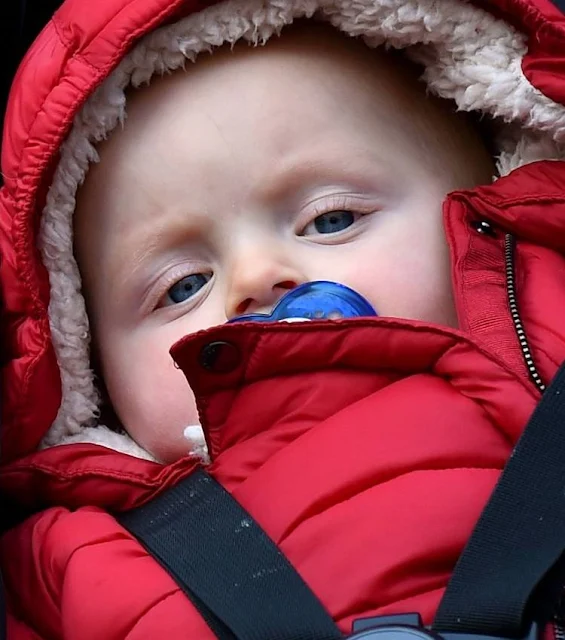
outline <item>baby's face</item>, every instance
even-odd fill
[[[181,337],[243,313],[268,312],[281,295],[302,282],[323,279],[346,284],[369,300],[381,316],[395,316],[455,325],[447,249],[442,226],[442,202],[449,191],[490,181],[493,170],[489,156],[467,123],[427,97],[407,66],[317,25],[293,30],[260,49],[238,47],[232,52],[222,50],[189,69],[158,80],[130,96],[127,125],[100,148],[101,164],[93,167],[79,196],[75,226],[76,252],[83,279],[97,355],[112,404],[125,429],[142,446],[166,463],[187,453],[184,427],[198,422],[194,401],[183,374],[173,366],[168,349]]]

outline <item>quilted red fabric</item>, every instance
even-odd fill
[[[186,338],[172,352],[195,392],[213,459],[211,471],[265,527],[346,633],[356,617],[418,610],[429,623],[458,556],[510,452],[540,396],[525,365],[508,307],[504,253],[505,232],[516,235],[516,276],[521,313],[537,367],[547,382],[565,357],[565,164],[540,162],[523,167],[493,185],[450,195],[444,206],[445,227],[452,255],[454,287],[461,329],[454,331],[418,323],[377,318],[328,323],[223,326]],[[122,639],[173,638],[212,638],[211,633],[169,575],[108,514],[143,503],[191,472],[195,463],[188,458],[166,467],[91,445],[70,445],[37,452],[37,445],[55,417],[60,400],[59,376],[48,328],[49,285],[35,245],[38,220],[60,146],[79,107],[137,39],[157,25],[200,7],[180,0],[67,0],[31,48],[17,76],[7,115],[2,163],[6,183],[0,194],[0,273],[5,306],[3,319],[9,356],[3,372],[1,491],[39,513],[1,538],[0,557],[8,594],[10,638]],[[529,35],[530,48],[522,67],[530,82],[554,100],[565,104],[565,20],[547,0],[502,0],[482,4]],[[206,371],[200,364],[201,350],[212,341],[226,341],[237,355],[236,366],[229,372]],[[477,234],[473,223],[486,219],[493,223],[494,235]]]

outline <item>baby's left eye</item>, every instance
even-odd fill
[[[302,235],[323,234],[330,234],[339,232],[348,228],[356,222],[360,215],[351,211],[343,210],[336,210],[319,215],[305,227]]]

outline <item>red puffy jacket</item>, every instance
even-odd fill
[[[358,616],[418,611],[430,622],[455,563],[513,447],[541,395],[531,372],[548,382],[565,356],[565,163],[536,161],[485,187],[449,195],[444,206],[445,227],[452,258],[452,273],[460,330],[384,318],[305,324],[225,325],[183,339],[172,351],[196,396],[212,460],[210,472],[243,504],[284,552],[345,633]],[[10,639],[42,638],[89,639],[209,638],[213,635],[174,581],[110,515],[142,504],[191,473],[197,463],[189,457],[166,467],[90,444],[65,445],[37,451],[38,444],[54,419],[60,402],[60,383],[48,322],[49,283],[34,243],[39,219],[61,144],[79,107],[137,39],[157,25],[198,9],[197,2],[174,0],[67,0],[33,46],[17,76],[7,115],[2,162],[6,184],[0,193],[0,242],[5,331],[9,357],[3,372],[3,403],[1,491],[36,514],[1,538],[0,558],[8,595]],[[531,84],[558,104],[565,104],[565,19],[547,0],[508,0],[487,6],[528,36],[529,49],[521,64]],[[229,368],[202,366],[202,353],[210,342],[222,342],[231,355]],[[524,341],[511,312],[521,316],[532,359],[524,357]]]

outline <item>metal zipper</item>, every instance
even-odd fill
[[[517,302],[514,259],[515,253],[515,238],[510,234],[505,234],[505,261],[506,281],[509,305],[513,323],[515,328],[525,362],[531,378],[541,392],[545,391],[546,387],[535,365],[529,344],[520,315]],[[565,640],[565,631],[563,637],[558,640]]]
[[[505,257],[506,279],[508,298],[512,319],[518,338],[525,362],[531,378],[541,392],[543,393],[546,388],[535,365],[520,315],[517,302],[515,275],[515,250],[516,242],[514,237],[510,234],[506,234],[505,239]],[[565,631],[564,620],[562,616],[563,595],[561,601],[556,610],[552,621],[552,625],[554,634],[554,640],[565,640]]]

